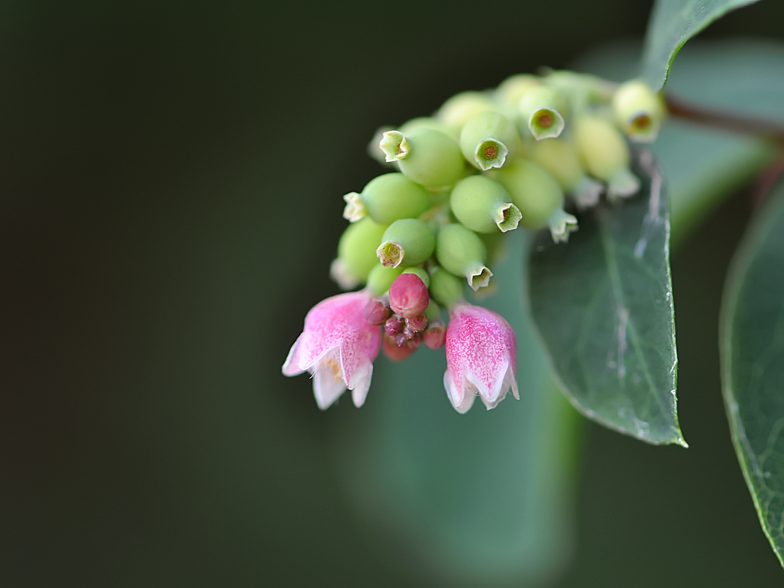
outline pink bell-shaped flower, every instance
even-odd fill
[[[490,310],[461,301],[454,304],[450,310],[450,320],[447,328],[445,345],[447,368],[444,377],[444,383],[449,399],[458,412],[463,413],[469,411],[477,393],[488,409],[494,408],[506,395],[510,388],[515,398],[519,399],[516,378],[516,338],[513,330],[503,317]]]
[[[292,347],[282,369],[283,375],[294,376],[309,370],[313,378],[314,394],[319,407],[326,410],[347,388],[352,391],[353,402],[359,408],[364,402],[370,385],[373,368],[372,363],[380,350],[380,327],[369,324],[364,318],[364,308],[372,297],[367,291],[341,294],[325,299],[310,310],[305,319],[304,330]]]

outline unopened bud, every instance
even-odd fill
[[[453,184],[464,172],[465,164],[460,149],[455,141],[444,133],[430,129],[421,128],[411,131],[407,136],[398,131],[388,131],[379,145],[386,155],[388,161],[396,161],[402,173],[415,182],[427,187],[436,188]]]
[[[465,158],[473,165],[481,170],[486,171],[493,168],[501,168],[506,162],[515,158],[520,148],[520,139],[515,125],[507,118],[500,113],[488,111],[478,114],[466,123],[461,132],[460,139],[460,147]]]
[[[388,301],[381,298],[375,298],[367,303],[364,309],[364,316],[366,321],[371,325],[378,326],[385,324],[392,314],[392,312],[388,304]]]
[[[652,142],[656,138],[666,111],[660,96],[656,94],[644,80],[630,80],[620,85],[613,96],[612,103],[613,110],[618,122],[630,139],[640,142]]]
[[[377,249],[376,253],[383,266],[396,267],[401,266],[406,267],[419,265],[424,262],[432,255],[435,245],[435,238],[431,230],[426,223],[417,219],[408,218],[395,221],[387,228],[382,237],[382,243]]]
[[[450,197],[450,206],[455,216],[460,222],[471,230],[483,233],[507,232],[516,228],[522,216],[520,211],[511,201],[511,196],[501,184],[483,175],[475,175],[462,179],[454,188]]]
[[[416,316],[406,318],[405,321],[406,326],[411,332],[416,333],[424,331],[428,324],[428,320],[424,313]]]
[[[384,330],[387,335],[394,337],[401,333],[404,326],[403,321],[397,316],[391,316],[384,324]]]
[[[519,105],[519,110],[521,117],[534,137],[538,140],[559,137],[565,126],[563,114],[565,110],[565,102],[557,91],[550,87],[541,84],[532,88],[522,96]]]
[[[475,291],[488,285],[490,279],[493,274],[484,264],[486,260],[487,253],[485,245],[476,234],[461,224],[455,223],[441,228],[438,235],[436,253],[438,261],[444,268],[453,274],[464,276],[470,287]]]
[[[389,302],[391,310],[401,316],[406,318],[418,316],[425,312],[429,303],[429,294],[427,288],[421,279],[417,275],[404,273],[396,279],[390,287],[389,292]]]
[[[419,117],[410,120],[401,125],[398,130],[405,135],[409,134],[413,131],[419,129],[430,129],[442,132],[457,142],[459,135],[459,130],[455,130],[453,127],[434,117]],[[380,141],[381,135],[378,136]],[[377,144],[373,147],[377,147],[378,143]]]
[[[602,184],[588,177],[581,163],[575,146],[571,141],[556,138],[545,141],[538,142],[531,148],[530,155],[532,160],[540,165],[554,177],[565,192],[571,194],[578,208],[583,209],[592,207],[598,204],[600,195],[604,189]]]
[[[509,107],[516,117],[519,103],[524,94],[525,94],[534,87],[539,85],[542,82],[538,76],[527,74],[518,74],[510,77],[503,81],[497,88],[495,94],[496,100],[502,104]]]
[[[379,225],[369,218],[364,218],[359,221],[348,226],[341,237],[338,244],[338,256],[337,261],[333,263],[332,277],[344,276],[344,283],[347,283],[347,278],[352,278],[358,283],[366,282],[371,271],[378,262],[375,252],[386,229],[383,225]]]
[[[414,344],[404,340],[403,344],[399,346],[394,338],[386,334],[382,335],[382,348],[385,354],[390,360],[397,361],[401,361],[407,358],[415,351],[418,346],[418,342]]]
[[[540,229],[547,226],[549,219],[555,211],[563,207],[564,201],[564,193],[555,178],[542,167],[531,161],[520,159],[498,173],[498,180],[507,190],[522,214],[521,226],[531,229]]]
[[[436,268],[432,275],[431,273],[429,290],[433,299],[439,304],[447,308],[451,308],[458,301],[463,300],[465,285],[464,281],[443,268]]]
[[[628,167],[630,158],[628,147],[622,135],[610,121],[596,116],[586,115],[578,118],[575,122],[575,137],[577,149],[580,157],[589,173],[600,180],[607,181],[620,169]]]
[[[371,292],[375,296],[380,296],[385,293],[393,282],[402,272],[404,268],[398,267],[387,267],[377,263],[370,272],[367,281],[367,285]]]
[[[468,121],[478,114],[487,111],[494,110],[495,107],[490,96],[483,92],[469,91],[457,94],[448,99],[440,108],[436,114],[435,117],[459,133]]]
[[[406,273],[406,274],[410,273],[415,275],[419,277],[423,282],[425,286],[429,288],[430,277],[428,273],[423,269],[419,267],[408,267],[401,273]]]
[[[427,347],[433,350],[440,349],[445,344],[446,327],[442,319],[438,318],[430,321],[422,336],[423,341]]]
[[[605,119],[594,116],[583,116],[576,122],[575,135],[578,150],[588,172],[595,177],[608,183],[608,198],[628,197],[636,193],[640,185],[639,180],[633,175],[629,169],[630,158],[628,146],[623,136],[611,122]]]
[[[361,198],[367,213],[378,224],[388,225],[399,219],[408,218],[416,218],[430,208],[432,203],[430,194],[425,188],[411,180],[401,173],[387,173],[379,176],[369,182],[362,191]]]

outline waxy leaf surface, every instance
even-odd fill
[[[764,531],[780,561],[784,564],[784,230],[784,184],[780,184],[758,212],[734,259],[725,289],[722,315],[721,348],[723,392],[734,444],[743,473],[752,496]]]
[[[656,0],[647,31],[642,66],[642,74],[654,90],[661,89],[666,83],[673,60],[685,43],[715,20],[732,10],[753,3],[759,0]]]
[[[676,406],[677,357],[675,339],[669,253],[670,228],[667,196],[660,173],[649,151],[639,152],[635,173],[642,179],[640,193],[617,205],[603,204],[592,211],[579,216],[579,230],[571,236],[568,244],[554,244],[548,231],[539,232],[532,250],[529,268],[530,302],[535,323],[543,340],[562,388],[578,409],[591,418],[611,428],[653,444],[686,444],[679,429]]]

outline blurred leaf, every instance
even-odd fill
[[[533,316],[564,390],[576,406],[589,417],[611,428],[653,444],[676,443],[685,446],[678,424],[675,395],[677,367],[669,257],[669,208],[661,177],[650,152],[642,151],[635,172],[642,180],[641,193],[617,206],[603,204],[579,218],[579,231],[572,236],[568,244],[555,244],[547,231],[538,232],[530,263],[530,294]]]
[[[769,201],[759,210],[734,259],[725,288],[721,325],[721,351],[723,391],[735,449],[764,531],[779,559],[784,566],[784,426],[784,230],[784,184],[779,183]]]
[[[422,348],[406,361],[395,364],[379,358],[367,402],[359,413],[341,405],[334,433],[338,459],[359,520],[387,559],[419,578],[435,577],[434,584],[473,585],[507,581],[530,582],[544,579],[564,565],[567,548],[568,514],[565,477],[573,462],[572,410],[554,389],[541,351],[520,302],[523,291],[521,273],[527,250],[524,231],[516,231],[507,237],[509,254],[501,264],[493,264],[499,292],[480,303],[501,313],[515,329],[518,342],[518,379],[521,401],[510,396],[495,409],[487,412],[480,403],[463,416],[450,405],[442,382],[446,366],[443,352]]]
[[[715,20],[732,10],[753,3],[759,0],[656,0],[646,35],[642,66],[642,74],[655,90],[662,88],[666,83],[674,58],[687,41]]]
[[[736,191],[750,180],[774,158],[775,150],[772,144],[764,140],[672,118],[667,121],[652,148],[663,171],[670,194],[673,246],[677,246],[724,197]],[[711,108],[784,122],[784,45],[776,42],[744,39],[716,42],[693,41],[681,53],[668,83],[668,92],[681,99]],[[641,48],[637,44],[617,43],[604,46],[586,55],[574,64],[574,68],[619,81],[635,76]]]

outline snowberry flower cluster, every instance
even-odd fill
[[[645,143],[654,140],[665,113],[661,100],[643,81],[633,80],[618,86],[592,76],[554,70],[542,76],[518,75],[505,80],[495,91],[461,93],[447,100],[433,116],[413,119],[395,129],[381,129],[370,146],[371,155],[396,169],[372,179],[361,191],[345,195],[344,217],[350,222],[338,243],[338,254],[331,267],[331,275],[344,290],[363,289],[328,298],[311,309],[282,369],[285,376],[311,372],[317,404],[326,409],[348,388],[357,407],[362,405],[369,389],[374,361],[381,348],[391,360],[404,360],[423,343],[433,351],[445,346],[447,362],[444,384],[451,403],[461,414],[470,408],[477,394],[489,410],[497,405],[510,390],[518,397],[515,375],[516,341],[512,328],[500,315],[464,300],[468,288],[474,291],[490,286],[493,274],[489,266],[504,234],[521,226],[531,230],[548,229],[555,242],[566,242],[577,226],[577,217],[563,209],[571,202],[577,211],[597,205],[603,192],[611,202],[635,194],[640,184],[629,168],[630,156],[626,138]]]

